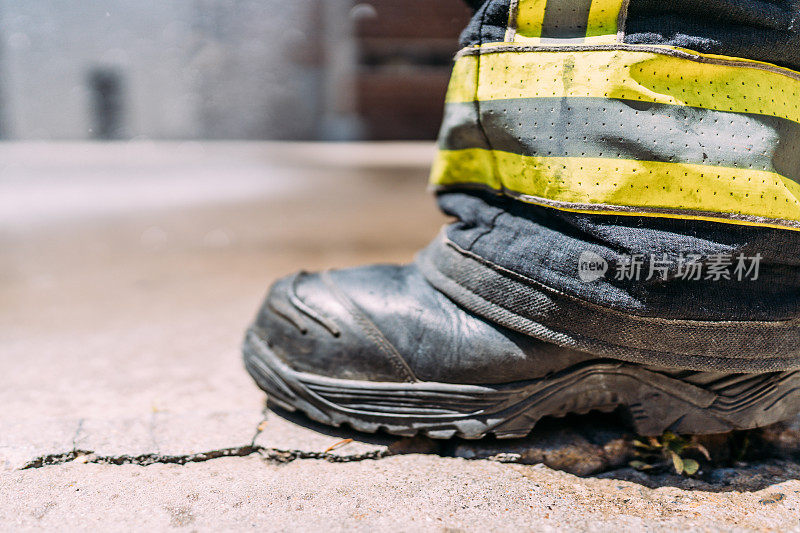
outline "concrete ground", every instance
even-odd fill
[[[271,280],[300,268],[311,270],[380,261],[408,261],[445,221],[424,189],[432,145],[141,144],[0,144],[0,395],[0,528],[73,530],[256,529],[271,531],[344,530],[453,531],[556,530],[800,530],[800,466],[791,460],[768,460],[709,471],[696,479],[641,474],[625,466],[631,454],[626,436],[614,427],[599,436],[581,434],[587,418],[553,422],[524,442],[439,443],[359,434],[321,427],[295,415],[286,417],[264,409],[264,397],[242,369],[238,347],[244,330]]]

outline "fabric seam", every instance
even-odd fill
[[[455,59],[466,56],[501,53],[570,52],[614,51],[646,52],[680,58],[700,63],[760,70],[782,75],[800,81],[800,72],[773,64],[742,58],[732,58],[710,56],[689,50],[655,45],[634,45],[622,43],[602,45],[580,45],[546,46],[515,44],[510,43],[485,47],[481,45],[463,48],[455,54]]]
[[[616,39],[619,44],[624,42],[625,31],[627,20],[627,14],[630,2],[630,0],[623,0],[621,5],[620,10],[617,21],[617,34]]]
[[[474,103],[477,125],[489,149],[492,153],[492,181],[500,182],[500,174],[496,156],[494,154],[494,149],[483,125],[482,114],[480,107],[480,101],[478,94],[481,77],[481,67],[482,59],[480,55],[477,58],[477,62],[475,78],[475,86]],[[483,45],[483,31],[486,13],[486,8],[481,15],[481,19],[479,27],[479,42]]]
[[[517,29],[517,19],[519,4],[519,0],[511,0],[509,6],[509,18],[505,36],[504,37],[504,42],[512,43],[515,41]],[[481,36],[481,45],[482,43],[482,34]]]
[[[800,231],[800,222],[787,219],[776,219],[754,215],[746,215],[712,211],[676,210],[655,207],[649,208],[608,204],[584,204],[558,201],[514,191],[502,186],[498,189],[482,183],[457,183],[448,185],[432,185],[432,189],[435,193],[462,189],[483,190],[526,203],[543,207],[566,211],[601,214],[610,214],[626,216],[660,216],[683,219],[698,219],[721,223],[735,223],[796,231]]]

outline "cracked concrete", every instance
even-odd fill
[[[299,459],[312,459],[325,460],[331,462],[352,462],[370,459],[378,459],[389,455],[381,451],[350,455],[343,455],[324,452],[318,452],[299,450],[284,450],[247,444],[242,446],[217,449],[194,453],[177,455],[166,455],[158,452],[135,455],[122,454],[118,455],[100,455],[90,450],[75,449],[65,453],[53,454],[34,458],[21,466],[19,470],[59,465],[75,461],[81,464],[130,465],[148,466],[155,464],[171,464],[182,465],[230,457],[245,457],[255,454],[260,455],[265,462],[286,463]]]
[[[27,458],[24,462],[8,463],[7,468],[14,470],[23,470],[64,464],[69,462],[117,465],[183,464],[208,461],[225,457],[244,457],[256,454],[267,462],[284,463],[299,459],[316,459],[334,462],[348,462],[382,458],[392,454],[389,446],[380,446],[351,439],[336,439],[292,423],[265,412],[256,417],[251,413],[214,413],[204,416],[161,416],[156,424],[148,424],[147,420],[126,420],[104,421],[82,419],[78,421],[71,448],[62,452],[49,453]],[[248,440],[239,440],[240,445],[223,445],[245,435],[249,426],[251,435]]]
[[[423,188],[432,145],[318,146],[223,143],[219,144],[0,145],[0,437],[0,528],[26,530],[212,530],[325,531],[364,530],[431,531],[578,530],[800,530],[800,468],[790,455],[797,451],[798,431],[775,431],[762,437],[789,456],[710,470],[696,479],[642,474],[624,466],[630,452],[619,428],[588,436],[582,429],[587,421],[557,422],[526,441],[439,442],[371,435],[321,426],[295,414],[263,412],[263,396],[242,369],[238,348],[243,331],[272,279],[302,267],[310,270],[380,261],[406,261],[433,236],[444,220]]]
[[[421,455],[408,455],[350,463],[306,460],[274,465],[253,455],[198,463],[113,466],[69,463],[60,466],[13,472],[0,478],[0,490],[8,496],[0,507],[0,523],[7,527],[83,530],[163,530],[184,526],[191,530],[254,529],[273,531],[355,531],[393,530],[401,531],[570,530],[619,531],[689,530],[720,531],[770,530],[796,531],[800,488],[795,480],[774,485],[764,491],[715,493],[668,487],[653,490],[634,483],[610,479],[583,479],[541,466],[514,465]]]

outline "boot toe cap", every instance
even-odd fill
[[[388,350],[393,350],[374,338],[381,332],[370,331],[374,326],[324,274],[299,273],[278,280],[272,286],[257,316],[252,329],[267,345],[273,352],[294,370],[333,378],[392,382],[413,380]]]

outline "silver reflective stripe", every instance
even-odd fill
[[[738,113],[638,101],[596,98],[547,98],[496,100],[447,104],[440,139],[440,148],[448,150],[474,148],[493,149],[526,156],[634,159],[644,161],[698,164],[775,172],[800,183],[800,124],[783,118],[758,114]]]
[[[546,39],[575,39],[584,40],[587,32],[589,14],[592,2],[591,0],[559,0],[546,3],[542,23],[541,36],[543,44],[546,43]]]

